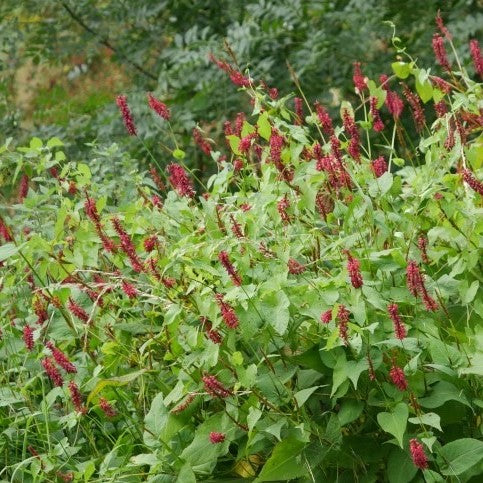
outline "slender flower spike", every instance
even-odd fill
[[[225,324],[231,329],[235,329],[239,325],[239,321],[237,316],[232,306],[226,302],[225,302],[222,294],[216,294],[215,298],[218,305],[220,309],[222,318]]]
[[[128,282],[124,280],[123,279],[121,286],[121,287],[123,291],[128,297],[129,298],[136,298],[138,293],[138,292],[135,286]]]
[[[360,271],[360,261],[355,258],[351,256],[349,252],[347,252],[348,261],[347,264],[347,268],[352,284],[354,288],[359,288],[363,286],[363,280],[362,275]]]
[[[138,256],[137,256],[135,248],[131,238],[127,232],[124,229],[120,221],[116,216],[111,220],[113,226],[119,237],[121,242],[121,248],[123,252],[127,255],[130,260],[132,268],[137,272],[140,273],[144,270],[141,262]]]
[[[27,195],[29,190],[29,177],[25,174],[23,174],[23,175],[20,182],[18,194],[18,199],[19,203],[23,203],[23,202]]]
[[[84,414],[87,412],[87,408],[82,404],[82,397],[79,389],[77,385],[74,381],[70,381],[68,385],[69,391],[71,396],[71,400],[77,412]]]
[[[398,312],[398,308],[397,304],[393,303],[388,306],[388,312],[394,326],[395,337],[400,340],[403,340],[406,336],[407,332],[405,327],[400,317]]]
[[[122,117],[128,134],[133,136],[137,135],[136,129],[133,118],[127,103],[127,97],[124,95],[120,95],[116,97],[116,102],[121,112]]]
[[[109,402],[104,397],[100,397],[99,402],[99,406],[106,416],[106,417],[111,418],[115,417],[117,414],[116,410],[115,410]]]
[[[388,166],[383,156],[381,156],[372,161],[371,165],[371,169],[377,178],[381,177],[384,173],[388,171]]]
[[[286,193],[284,197],[277,204],[277,208],[283,223],[286,224],[290,223],[291,219],[290,215],[286,212],[290,207],[290,201]]]
[[[400,391],[404,391],[407,389],[408,385],[403,370],[399,367],[395,365],[394,364],[392,368],[391,369],[389,374],[393,383]]]
[[[212,444],[216,444],[221,443],[225,441],[225,434],[220,432],[210,432],[209,437],[210,441]]]
[[[297,275],[303,273],[306,269],[306,267],[298,262],[298,261],[292,258],[290,258],[288,262],[288,269],[289,273],[293,275]]]
[[[295,112],[296,116],[294,123],[296,125],[301,125],[303,122],[303,102],[302,98],[296,97],[294,99]]]
[[[26,325],[23,330],[23,337],[24,343],[28,351],[32,351],[33,349],[34,344],[33,333],[33,329],[28,325]]]
[[[332,309],[328,309],[328,310],[322,313],[320,318],[322,323],[327,324],[332,320]]]
[[[52,342],[48,341],[45,346],[51,351],[53,358],[57,364],[61,367],[68,373],[77,373],[77,369],[75,366],[61,350],[56,347]]]
[[[425,122],[425,117],[424,112],[419,99],[417,95],[416,95],[409,89],[407,85],[403,83],[403,93],[410,106],[412,110],[412,114],[415,124],[417,132],[421,132],[424,126]]]
[[[149,252],[153,251],[157,245],[158,244],[158,240],[156,236],[157,235],[152,235],[150,236],[144,240],[143,244],[146,251]]]
[[[416,467],[423,470],[428,468],[428,463],[426,454],[422,445],[418,440],[414,438],[410,440],[410,451],[413,462]]]
[[[440,12],[438,9],[437,15],[435,19],[437,26],[441,33],[445,36],[447,40],[451,41],[452,39],[452,35],[444,24],[443,20],[440,14]]]
[[[362,73],[361,69],[361,65],[360,62],[354,62],[353,65],[354,69],[353,74],[353,80],[356,92],[357,93],[362,93],[367,87],[367,83],[365,78]]]
[[[483,196],[483,183],[476,179],[476,178],[472,172],[468,169],[464,169],[463,172],[463,180],[476,192]]]
[[[472,39],[471,41],[470,39],[470,51],[475,71],[478,73],[480,77],[483,77],[483,57],[482,57],[478,41],[476,39]]]
[[[436,33],[433,37],[432,41],[432,45],[435,56],[438,62],[446,71],[450,72],[451,68],[448,60],[446,51],[444,45],[444,39],[440,35]]]
[[[340,338],[341,338],[346,346],[349,342],[348,339],[348,324],[350,313],[344,305],[340,305],[338,310],[337,317],[339,333]]]
[[[334,136],[334,131],[332,121],[326,109],[318,102],[313,105],[315,106],[317,115],[322,128],[325,133],[329,136]]]
[[[177,406],[170,411],[170,412],[174,414],[178,414],[186,410],[195,398],[196,398],[197,394],[193,393],[189,393],[191,394],[188,394],[185,400]]]
[[[166,120],[170,120],[170,111],[166,105],[158,99],[154,97],[151,93],[148,93],[147,98],[148,96],[148,101],[149,107],[161,117]]]
[[[370,114],[372,115],[373,121],[373,127],[374,131],[379,132],[383,131],[384,129],[384,124],[381,119],[379,111],[377,108],[377,104],[378,100],[376,97],[372,96],[370,99]]]
[[[427,254],[427,248],[428,240],[425,236],[421,235],[418,239],[418,247],[420,251],[422,259],[424,263],[428,264],[431,262],[430,261]]]
[[[216,377],[212,375],[207,374],[202,378],[204,385],[205,389],[211,396],[221,398],[225,398],[233,394],[232,392],[224,387],[221,383]]]
[[[43,359],[42,358],[41,363],[46,373],[52,382],[55,386],[60,387],[63,385],[63,380],[62,376],[55,366],[53,361],[51,357],[47,357]]]
[[[198,128],[194,128],[192,132],[193,136],[193,138],[196,143],[205,154],[209,156],[211,152],[211,146],[203,137],[201,132]]]
[[[69,302],[68,302],[67,306],[70,312],[76,317],[86,323],[88,322],[89,318],[89,317],[86,311],[81,307],[71,298],[69,298]]]
[[[220,262],[226,270],[232,281],[236,286],[242,286],[242,280],[240,276],[235,269],[229,258],[229,254],[225,251],[221,251],[218,256]]]
[[[186,172],[183,167],[177,164],[173,163],[167,167],[169,175],[169,180],[174,189],[177,191],[180,196],[189,197],[191,198],[195,196],[195,192],[193,188],[192,184]]]

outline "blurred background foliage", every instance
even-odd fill
[[[282,96],[297,90],[286,64],[292,65],[309,101],[320,100],[336,112],[339,108],[339,99],[353,97],[352,62],[361,61],[365,74],[376,79],[395,54],[390,41],[393,31],[389,21],[395,24],[402,43],[412,52],[420,53],[421,64],[432,64],[431,38],[434,31],[434,18],[438,9],[450,30],[461,43],[456,46],[465,65],[470,62],[466,39],[480,37],[483,17],[481,0],[428,1],[412,0],[223,0],[1,0],[0,5],[0,129],[5,137],[13,136],[18,144],[34,135],[44,137],[58,136],[65,142],[70,153],[80,157],[87,148],[86,143],[94,142],[101,147],[115,142],[123,144],[135,158],[145,159],[144,147],[135,139],[126,136],[114,100],[117,94],[126,92],[142,138],[159,155],[161,143],[170,144],[167,133],[146,107],[145,92],[152,92],[168,104],[173,114],[173,128],[181,145],[186,144],[192,129],[198,122],[213,139],[220,134],[227,114],[235,115],[241,108],[242,98],[225,74],[208,60],[209,52],[227,59],[226,44],[230,46],[242,71],[248,69],[252,77],[279,89]],[[201,153],[188,150],[188,162],[200,167]]]

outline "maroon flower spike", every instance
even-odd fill
[[[348,261],[347,264],[347,268],[351,280],[351,284],[352,284],[354,288],[358,288],[362,287],[363,283],[363,279],[360,270],[360,261],[355,258],[351,256],[349,252],[347,252]]]
[[[243,127],[243,125],[246,119],[246,117],[245,113],[241,112],[239,112],[236,117],[234,123],[234,132],[231,134],[234,134],[239,137],[241,136],[241,132]]]
[[[372,115],[373,121],[373,127],[374,131],[379,132],[383,131],[384,129],[384,124],[381,119],[379,111],[377,108],[377,102],[378,102],[377,98],[373,96],[373,97],[370,98],[370,114]]]
[[[18,199],[19,203],[23,203],[23,202],[27,195],[29,190],[29,177],[25,174],[23,174],[23,175],[20,182],[18,194]]]
[[[183,402],[171,410],[171,413],[176,414],[178,414],[186,410],[196,397],[197,395],[198,394],[190,393]]]
[[[34,300],[33,301],[33,309],[35,313],[37,316],[37,323],[38,325],[42,325],[48,318],[47,306],[44,300],[39,296],[35,296]]]
[[[448,60],[446,51],[444,45],[444,39],[439,34],[435,33],[432,40],[432,45],[435,56],[438,62],[446,71],[450,72],[451,68]]]
[[[132,268],[137,272],[140,273],[144,270],[141,262],[139,258],[136,253],[134,245],[131,238],[124,229],[120,221],[116,216],[111,220],[114,228],[120,238],[121,246],[122,251],[127,255],[130,260]]]
[[[194,141],[206,155],[210,155],[211,151],[211,145],[202,137],[202,133],[201,132],[198,128],[194,128],[192,132]]]
[[[417,132],[421,132],[424,127],[425,121],[425,117],[424,112],[419,99],[417,95],[412,92],[407,86],[407,85],[403,83],[403,93],[410,106],[412,110],[412,114],[415,124]]]
[[[138,294],[138,292],[135,286],[124,280],[123,280],[121,284],[121,287],[123,291],[128,297],[129,298],[136,298]]]
[[[408,385],[403,370],[399,367],[395,365],[393,365],[391,369],[389,374],[393,383],[400,391],[404,391],[407,389]]]
[[[124,95],[120,95],[116,97],[116,102],[121,112],[124,124],[129,135],[137,135],[136,129],[133,118],[127,103],[127,97]]]
[[[173,163],[167,167],[169,174],[169,180],[174,189],[177,191],[180,196],[189,197],[191,198],[195,196],[195,192],[193,188],[192,184],[184,168],[177,164]]]
[[[226,270],[232,281],[236,286],[242,286],[242,280],[240,276],[236,271],[233,265],[230,260],[227,251],[221,251],[218,256],[220,262]]]
[[[430,78],[432,82],[439,90],[445,94],[446,94],[450,93],[452,89],[452,85],[443,79],[437,76],[430,76]]]
[[[339,333],[340,338],[341,338],[346,346],[349,342],[348,339],[348,324],[350,313],[344,305],[340,305],[338,309],[337,317]]]
[[[288,269],[289,273],[293,275],[297,275],[303,273],[306,269],[306,267],[298,262],[298,261],[292,258],[290,258],[287,265],[288,265]]]
[[[444,116],[448,111],[447,105],[445,101],[443,100],[442,100],[437,103],[434,104],[434,108],[437,116],[439,118],[445,117]]]
[[[200,317],[201,322],[206,333],[206,335],[213,343],[217,344],[221,344],[222,340],[222,337],[220,333],[216,330],[212,328],[212,323],[205,317]]]
[[[316,207],[321,216],[326,220],[328,215],[333,211],[334,207],[334,202],[331,196],[322,189],[317,192],[315,201]]]
[[[275,88],[270,88],[268,92],[269,93],[269,97],[273,100],[277,99],[279,94],[278,89],[274,87]]]
[[[210,432],[209,437],[211,443],[214,444],[223,443],[225,440],[225,434],[220,432]]]
[[[430,311],[436,311],[438,307],[437,303],[429,295],[424,284],[424,279],[421,273],[417,264],[414,260],[410,260],[407,267],[406,272],[407,286],[412,295],[416,297],[420,295],[427,310]]]
[[[326,109],[318,102],[313,105],[315,106],[317,115],[322,128],[325,133],[329,136],[334,136],[334,131],[332,121]]]
[[[394,326],[395,337],[400,340],[403,340],[406,336],[407,332],[405,327],[400,317],[398,312],[398,308],[397,304],[393,303],[388,306],[388,312]]]
[[[231,229],[233,233],[236,237],[240,239],[244,238],[244,236],[242,228],[240,224],[241,223],[238,223],[233,215],[234,214],[230,214],[231,225]]]
[[[27,350],[32,352],[34,344],[33,334],[33,330],[29,325],[25,325],[23,331],[23,340]]]
[[[436,23],[439,30],[440,30],[441,34],[445,36],[447,40],[451,41],[452,40],[452,36],[451,34],[444,24],[443,20],[440,14],[440,13],[439,9],[435,18]]]
[[[322,323],[327,324],[332,320],[332,309],[328,309],[328,310],[322,313],[320,319]]]
[[[347,134],[350,138],[349,145],[347,150],[351,157],[358,162],[360,162],[360,138],[358,129],[353,117],[352,117],[347,109],[344,109],[343,114],[343,122],[344,128]]]
[[[99,406],[100,408],[108,418],[112,418],[116,416],[117,414],[116,410],[113,407],[104,397],[100,397],[99,402]]]
[[[376,380],[376,376],[374,367],[372,359],[369,353],[367,356],[368,367],[369,379],[372,381]]]
[[[163,207],[163,203],[160,197],[156,195],[153,195],[151,198],[151,202],[153,206],[160,209]]]
[[[430,261],[427,254],[427,247],[428,241],[426,237],[422,235],[418,238],[418,247],[420,251],[422,259],[424,263],[428,264],[431,262]]]
[[[149,252],[153,251],[156,247],[158,243],[158,239],[157,239],[156,235],[152,235],[150,236],[144,240],[143,244],[146,251]]]
[[[47,357],[43,359],[42,358],[41,363],[47,375],[55,386],[61,387],[63,384],[63,380],[62,376],[55,366],[51,357]]]
[[[84,415],[87,411],[86,407],[82,404],[82,397],[78,387],[74,381],[70,381],[68,385],[69,391],[71,396],[71,400],[73,404],[76,411]]]
[[[168,277],[162,277],[161,281],[165,287],[169,289],[174,287],[176,285],[176,281],[174,278]]]
[[[233,394],[230,390],[226,389],[216,377],[212,375],[207,374],[202,378],[204,385],[205,389],[211,396],[215,397],[224,398],[228,397]]]
[[[409,444],[411,456],[414,464],[416,467],[423,470],[428,468],[428,463],[426,454],[422,445],[418,440],[413,438],[411,439]]]
[[[385,73],[380,76],[380,81],[382,85],[382,88],[386,90],[386,95],[385,104],[388,110],[394,119],[398,119],[403,111],[404,105],[402,100],[396,92],[390,90],[387,83],[388,81],[388,77]]]
[[[45,346],[51,351],[52,355],[56,363],[68,373],[77,373],[77,370],[75,366],[61,350],[55,347],[55,346],[52,342],[48,341]]]
[[[290,223],[291,219],[290,215],[286,212],[290,207],[290,201],[286,193],[284,197],[284,198],[277,203],[277,208],[281,218],[284,224],[286,224]]]
[[[70,297],[67,306],[70,312],[76,317],[86,323],[88,322],[89,318],[89,316],[85,310],[81,307],[71,298]]]
[[[170,111],[166,105],[158,99],[154,97],[151,93],[147,93],[149,107],[161,117],[166,120],[170,120]]]
[[[280,135],[276,129],[272,129],[271,136],[269,141],[270,149],[270,155],[273,162],[275,166],[282,176],[286,181],[290,181],[293,179],[293,175],[290,171],[283,163],[281,159],[281,155],[284,144],[284,138]]]
[[[242,159],[238,158],[233,161],[233,166],[234,172],[238,173],[239,172],[244,168],[244,163]]]
[[[229,328],[234,329],[239,325],[239,321],[237,316],[233,308],[226,302],[225,302],[222,294],[216,294],[215,298],[218,305],[220,309],[222,318],[224,322]]]
[[[86,214],[91,220],[95,225],[101,224],[100,223],[100,216],[97,209],[95,200],[87,195],[86,196],[86,200],[84,203],[84,210]]]
[[[163,191],[165,190],[165,186],[159,174],[156,169],[152,164],[149,171],[154,182],[159,191]]]
[[[296,125],[301,125],[303,122],[303,102],[302,98],[296,97],[294,99],[295,113],[296,117],[294,123]]]
[[[1,217],[0,218],[0,236],[3,237],[6,242],[12,242],[13,240],[10,230],[5,223]]]
[[[464,169],[463,172],[463,180],[476,192],[483,196],[483,183],[476,179],[476,178],[472,172],[468,169]]]
[[[242,153],[247,153],[251,147],[252,145],[252,140],[257,138],[257,133],[253,132],[242,138],[241,138],[238,149]]]
[[[386,172],[388,171],[388,166],[383,156],[381,156],[371,162],[371,169],[376,177],[380,177],[381,176]]]
[[[483,57],[482,57],[478,41],[476,39],[472,39],[471,41],[470,39],[470,51],[475,71],[478,73],[480,77],[483,77]]]
[[[360,62],[354,62],[353,65],[354,69],[353,74],[353,80],[356,92],[357,93],[362,93],[367,87],[366,79],[364,77],[361,70],[361,66]]]

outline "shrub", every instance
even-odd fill
[[[481,86],[459,67],[450,67],[445,82],[406,57],[392,64],[393,75],[375,81],[367,79],[356,64],[354,74],[358,105],[342,104],[340,124],[331,119],[322,106],[298,105],[295,113],[265,87],[225,64],[220,65],[248,95],[253,106],[251,116],[226,126],[227,145],[217,147],[197,131],[197,142],[219,171],[204,184],[184,164],[184,152],[177,146],[166,166],[153,157],[157,167],[117,186],[94,181],[88,165],[64,158],[61,141],[33,139],[29,146],[15,150],[3,146],[2,171],[17,189],[6,194],[11,203],[2,213],[0,234],[2,335],[0,349],[2,478],[40,480],[191,481],[213,477],[223,482],[234,476],[265,481],[421,481],[469,481],[482,471],[481,410],[481,228]],[[398,118],[401,107],[412,112],[416,129],[406,130]],[[119,102],[131,134],[136,130],[124,97]]]

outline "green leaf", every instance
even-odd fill
[[[369,189],[368,191],[370,196],[374,198],[377,197],[382,196],[390,190],[393,183],[393,176],[391,172],[386,172],[378,178],[372,180],[369,184]]]
[[[413,463],[407,451],[403,451],[395,446],[388,457],[387,466],[387,476],[390,483],[409,483],[415,475],[418,469]]]
[[[17,253],[19,249],[14,243],[7,243],[7,244],[0,246],[0,261],[3,261],[9,258]]]
[[[357,419],[361,414],[364,408],[364,402],[353,399],[348,399],[343,402],[339,411],[337,415],[339,419],[340,425],[343,426]]]
[[[160,440],[168,443],[172,436],[178,432],[182,427],[183,423],[170,413],[164,404],[163,398],[163,394],[159,392],[152,401],[150,410],[146,415],[144,420],[145,428],[143,439],[147,447],[156,447],[161,445]]]
[[[393,435],[397,440],[401,448],[403,448],[403,437],[405,433],[409,411],[407,405],[404,403],[400,403],[395,406],[392,412],[382,412],[377,415],[377,421],[383,430]]]
[[[438,381],[432,388],[431,394],[427,397],[420,399],[419,402],[422,407],[429,408],[436,408],[441,406],[449,400],[454,400],[471,407],[463,392],[447,381]]]
[[[409,418],[408,420],[410,423],[418,425],[421,424],[433,427],[441,431],[442,431],[440,424],[440,417],[438,414],[430,412],[430,413],[423,414],[417,417]]]
[[[228,139],[231,149],[235,155],[241,155],[241,153],[239,150],[240,139],[238,136],[232,135],[228,135],[226,138]]]
[[[409,64],[402,62],[395,62],[391,64],[392,69],[396,76],[401,79],[405,79],[409,76],[410,72],[410,64]]]
[[[270,457],[267,461],[255,482],[258,483],[268,481],[286,481],[304,476],[309,471],[300,455],[306,444],[292,437],[288,437],[276,445]]]
[[[465,282],[462,286],[461,285],[459,290],[460,292],[462,303],[466,305],[472,302],[474,299],[478,290],[479,286],[479,282],[478,280],[474,280],[470,286],[468,287],[466,283]]]
[[[483,460],[483,442],[479,440],[471,438],[464,438],[448,443],[440,449],[439,454],[445,462],[440,466],[442,475],[459,475],[469,469]]]
[[[264,295],[261,300],[260,312],[265,321],[271,325],[279,335],[284,335],[287,329],[289,320],[289,309],[290,301],[284,292],[280,290],[277,292],[272,292]]]
[[[176,483],[196,483],[196,478],[194,473],[191,467],[187,462],[181,469],[179,473],[177,478]]]
[[[37,137],[33,137],[30,142],[30,148],[33,149],[38,149],[42,148],[43,144],[41,139]]]
[[[55,137],[52,138],[47,141],[47,146],[48,148],[64,146],[64,144],[59,138]]]
[[[294,398],[295,398],[299,407],[303,406],[304,404],[307,400],[320,386],[316,386],[301,390],[294,394]]]
[[[268,116],[268,112],[264,111],[259,117],[257,121],[258,131],[259,135],[265,140],[269,140],[271,135],[271,126],[268,120],[269,114]]]
[[[416,84],[416,90],[422,101],[425,103],[432,99],[433,95],[433,89],[431,84],[429,80],[425,80],[424,82],[421,82],[417,76],[415,86]]]
[[[96,385],[89,395],[87,399],[88,404],[100,391],[106,387],[111,386],[122,386],[127,384],[146,372],[148,369],[143,369],[138,371],[126,374],[122,376],[105,379],[98,381]]]

